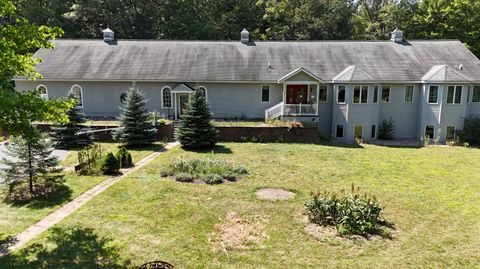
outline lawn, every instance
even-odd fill
[[[359,147],[336,145],[324,145],[229,143],[220,145],[214,152],[195,153],[176,148],[161,155],[146,167],[134,173],[94,199],[78,211],[38,238],[27,247],[0,261],[5,268],[74,268],[119,268],[128,267],[135,268],[147,261],[162,260],[170,262],[178,268],[476,268],[480,263],[480,190],[480,150],[456,147],[397,148],[366,145]],[[303,204],[314,190],[340,191],[349,188],[353,182],[361,191],[375,195],[384,207],[384,217],[396,226],[391,231],[393,238],[375,238],[371,240],[349,240],[334,238],[319,240],[304,232],[306,222]],[[215,185],[180,183],[160,176],[160,172],[173,160],[179,157],[213,158],[229,160],[246,166],[249,174],[239,181]],[[247,225],[252,224],[262,237],[248,249],[218,250],[216,244],[217,232],[228,216],[233,216],[246,220]],[[294,199],[277,202],[258,200],[254,193],[262,187],[278,187],[296,192]]]
[[[65,175],[66,183],[68,190],[50,199],[39,202],[33,202],[21,205],[14,205],[6,203],[0,200],[0,242],[24,230],[64,204],[78,196],[107,178],[109,176],[79,176],[70,169],[66,171]],[[155,145],[130,151],[134,162],[141,160],[156,150],[161,149],[162,145],[156,143]],[[73,150],[61,164],[65,167],[73,167],[77,162],[77,152]],[[109,151],[117,152],[118,144],[112,143],[102,143],[102,148],[105,153]],[[0,190],[7,187],[0,185]]]

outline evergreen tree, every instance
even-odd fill
[[[74,106],[66,113],[68,117],[69,121],[68,123],[59,125],[52,128],[52,137],[57,148],[67,149],[74,148],[80,145],[86,145],[91,144],[92,141],[90,135],[86,134],[82,134],[78,135],[76,134],[82,129],[82,124],[86,122],[86,118],[81,108]],[[72,92],[68,93],[68,99],[76,100]]]
[[[209,109],[208,104],[202,91],[198,89],[196,89],[187,104],[180,121],[178,133],[178,139],[184,148],[193,149],[211,148],[217,143],[218,137],[218,133],[211,123],[211,115]]]
[[[152,119],[148,112],[147,101],[143,93],[133,85],[127,95],[125,103],[121,108],[120,125],[118,130],[113,133],[114,139],[128,146],[135,146],[149,144],[155,142],[156,131],[152,123]]]
[[[13,137],[6,150],[7,158],[3,158],[1,162],[5,166],[0,171],[4,179],[4,183],[9,185],[9,196],[11,200],[26,200],[34,197],[47,195],[57,189],[64,181],[61,171],[58,167],[59,163],[58,159],[52,155],[53,148],[45,135],[41,135],[37,133],[37,137],[31,137],[27,139],[22,137]]]

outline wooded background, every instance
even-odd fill
[[[128,39],[218,40],[237,40],[242,29],[247,28],[255,40],[366,40],[389,39],[391,31],[397,27],[404,31],[406,39],[458,39],[465,43],[476,55],[480,55],[480,45],[478,41],[480,34],[480,0],[475,0],[286,0],[13,0],[21,15],[25,16],[30,22],[40,25],[57,26],[64,30],[63,38],[101,38],[101,30],[108,26],[114,30],[117,38]]]

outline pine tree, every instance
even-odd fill
[[[138,146],[152,143],[155,141],[156,131],[152,123],[152,119],[148,112],[147,101],[143,93],[133,85],[127,95],[125,103],[121,108],[120,125],[118,130],[113,133],[113,136],[116,141],[119,141],[127,146]]]
[[[194,149],[211,148],[217,143],[218,137],[218,132],[211,123],[211,116],[207,102],[202,91],[198,89],[196,89],[187,104],[180,121],[178,133],[178,138],[183,147],[189,149]]]
[[[59,163],[58,158],[52,155],[53,147],[45,135],[39,135],[28,139],[21,137],[13,137],[6,151],[7,158],[3,158],[1,162],[5,166],[0,171],[5,182],[9,187],[9,195],[12,200],[26,200],[33,197],[46,195],[56,190],[64,181],[63,175],[59,173],[62,171],[58,167]]]
[[[89,134],[76,134],[82,129],[82,124],[86,122],[86,118],[81,108],[74,106],[66,113],[68,117],[69,121],[68,123],[55,126],[52,129],[52,136],[56,148],[67,149],[78,147],[80,145],[87,145],[91,144],[92,140]],[[69,99],[76,100],[72,92],[70,92],[67,98]]]

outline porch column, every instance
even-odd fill
[[[178,94],[174,93],[174,99],[173,97],[174,101],[173,99],[174,105],[174,119],[177,120],[177,95]]]

